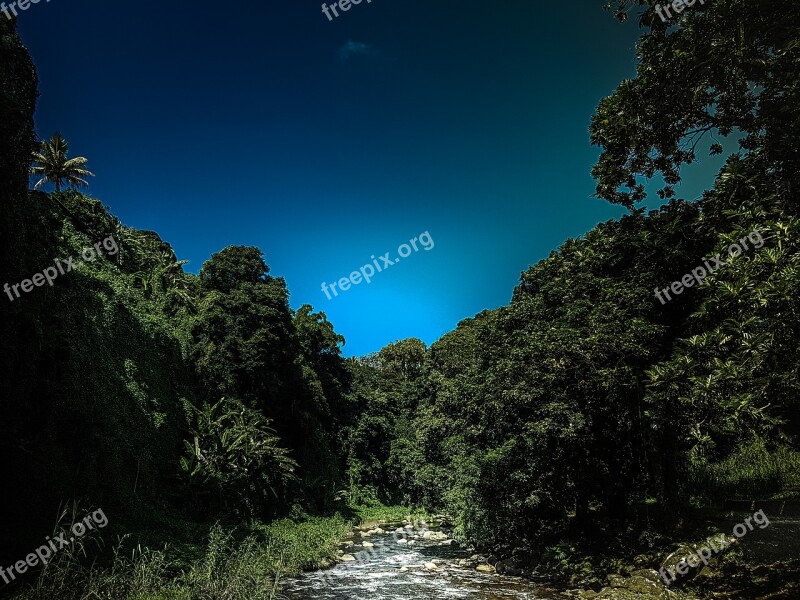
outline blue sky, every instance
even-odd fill
[[[431,343],[463,319],[508,303],[521,271],[545,257],[568,238],[582,235],[597,224],[624,212],[594,198],[590,170],[600,151],[589,144],[588,123],[599,101],[635,72],[636,23],[618,24],[598,0],[557,3],[526,0],[439,2],[380,0],[364,2],[329,22],[318,1],[160,2],[114,3],[98,0],[55,0],[31,6],[20,18],[20,32],[39,70],[41,95],[37,115],[37,133],[44,138],[59,130],[70,142],[73,153],[86,156],[94,173],[89,192],[104,202],[126,225],[158,232],[195,273],[213,253],[233,243],[261,247],[274,274],[287,278],[293,308],[308,303],[325,312],[346,340],[345,355],[361,355],[408,336]],[[428,230],[436,248],[416,253],[373,279],[328,300],[320,284],[335,281]],[[693,200],[715,173],[707,164],[691,173],[678,194]]]

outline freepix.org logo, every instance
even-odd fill
[[[48,266],[40,273],[35,274],[31,278],[12,285],[6,282],[2,289],[7,295],[10,301],[20,298],[20,289],[25,293],[32,291],[34,287],[40,287],[46,283],[51,287],[60,275],[65,275],[74,269],[76,258],[70,257],[66,259],[54,259],[54,266]],[[87,263],[92,262],[102,254],[102,248],[108,256],[114,256],[120,251],[114,236],[108,236],[104,240],[84,249],[80,257]]]
[[[353,7],[351,6],[360,4],[363,0],[338,0],[338,2],[334,2],[329,5],[325,3],[322,4],[322,11],[328,19],[329,21],[333,21],[334,17],[338,18],[340,15],[338,11],[347,12]],[[373,0],[366,0],[367,3],[371,3]],[[333,11],[333,17],[331,14]]]
[[[655,297],[664,305],[671,300],[670,291],[676,296],[682,293],[685,288],[702,285],[708,275],[715,273],[718,269],[729,263],[732,259],[741,255],[748,249],[748,239],[756,250],[764,247],[765,241],[759,230],[755,230],[748,235],[743,237],[736,243],[731,244],[728,249],[731,259],[723,261],[719,255],[708,260],[704,259],[704,266],[697,267],[690,274],[686,274],[681,280],[675,282],[663,289],[655,288]],[[666,296],[666,302],[663,297]]]
[[[33,4],[37,4],[42,0],[18,0],[9,4],[8,7],[5,2],[0,3],[0,11],[10,20],[18,16],[18,11],[25,11]],[[46,2],[50,2],[50,0],[46,0]]]
[[[674,0],[674,1],[663,6],[659,4],[654,8],[663,22],[667,23],[669,19],[673,18],[670,8],[678,15],[683,12],[687,8],[691,8],[697,3],[703,6],[707,0]]]
[[[84,519],[73,524],[69,531],[62,531],[51,539],[50,535],[46,537],[46,542],[32,553],[26,556],[24,560],[17,561],[14,565],[5,568],[0,565],[0,577],[8,584],[16,579],[15,569],[19,575],[26,573],[28,569],[41,565],[46,565],[58,551],[73,544],[79,538],[83,537],[88,531],[103,528],[108,524],[108,519],[101,508],[87,515]]]
[[[677,579],[676,572],[681,575],[686,575],[690,569],[696,568],[701,562],[707,566],[710,560],[717,554],[731,545],[724,535],[708,539],[709,545],[701,548],[688,558],[681,560],[675,567],[667,569],[661,567],[660,574],[665,583],[669,585]],[[737,539],[741,539],[749,532],[754,530],[753,522],[758,525],[760,529],[764,529],[771,524],[763,509],[745,519],[744,523],[737,524],[733,529],[733,534]]]
[[[413,246],[413,252],[419,252],[417,241],[426,252],[435,247],[435,243],[429,232],[426,231],[410,240],[408,244],[401,244],[396,251],[399,257],[392,259],[390,251],[379,257],[382,262],[382,266],[374,255],[371,256],[372,262],[361,267],[358,271],[354,271],[347,277],[343,277],[336,282],[329,284],[323,282],[321,288],[329,300],[332,300],[331,291],[334,297],[339,295],[339,291],[344,292],[350,289],[351,285],[358,285],[364,281],[369,285],[375,275],[400,262],[401,259],[411,256]]]

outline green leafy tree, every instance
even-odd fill
[[[347,372],[342,368],[339,346],[341,339],[322,315],[312,313],[310,307],[302,308],[296,316],[290,311],[285,280],[271,276],[260,251],[255,248],[232,246],[214,255],[204,265],[200,274],[201,297],[192,329],[191,357],[206,393],[239,398],[249,407],[259,411],[271,420],[279,435],[301,465],[301,477],[308,487],[338,490],[341,463],[336,458],[335,450],[340,422],[333,416],[332,405],[338,412],[346,386]],[[316,505],[333,501],[334,493],[324,495],[306,495],[305,501]]]
[[[392,503],[412,499],[414,475],[412,467],[420,464],[414,452],[416,411],[420,401],[425,395],[427,348],[422,341],[412,338],[390,344],[379,352],[353,364],[355,380],[351,397],[355,410],[355,418],[348,431],[347,448],[350,497],[360,501],[375,500]]]
[[[204,264],[199,277],[205,290],[227,293],[248,284],[268,283],[272,279],[268,276],[269,268],[263,258],[263,254],[257,247],[231,246],[213,255],[211,259]]]
[[[260,408],[280,425],[289,418],[291,411],[289,388],[291,375],[296,372],[294,365],[297,349],[292,333],[292,319],[284,280],[267,275],[269,270],[258,249],[232,246],[214,255],[204,265],[200,274],[201,287],[205,293],[198,309],[198,317],[193,329],[193,360],[204,384],[213,394],[239,398],[250,406]]]
[[[306,370],[306,386],[312,394],[316,396],[319,410],[334,419],[346,416],[347,407],[342,405],[351,377],[345,361],[341,355],[341,347],[345,342],[344,337],[336,333],[332,325],[323,312],[314,313],[312,307],[306,304],[300,307],[294,315],[293,324],[301,355],[302,363]]]
[[[772,183],[786,202],[796,203],[799,154],[796,141],[800,135],[800,81],[797,76],[797,63],[800,58],[800,5],[793,0],[776,0],[766,5],[760,2],[708,2],[689,7],[665,23],[656,13],[657,2],[650,0],[609,0],[620,20],[626,20],[631,13],[639,13],[639,23],[645,30],[637,45],[637,77],[622,82],[615,93],[601,102],[592,121],[591,138],[603,151],[593,171],[599,197],[632,208],[646,197],[645,182],[659,174],[664,180],[661,197],[672,197],[681,178],[681,166],[694,162],[702,150],[715,154],[722,153],[724,137],[738,143],[738,153],[759,164],[760,171],[772,173]]]

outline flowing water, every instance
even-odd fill
[[[468,554],[449,541],[444,542],[425,540],[420,536],[411,536],[412,544],[398,543],[397,534],[372,535],[363,539],[357,533],[353,540],[355,546],[346,550],[356,557],[356,561],[340,563],[331,570],[308,573],[287,582],[279,598],[286,600],[387,600],[444,598],[486,600],[515,599],[536,600],[556,598],[559,594],[553,590],[537,586],[523,579],[479,572],[459,560],[468,558]],[[365,549],[361,544],[367,540],[375,546]]]

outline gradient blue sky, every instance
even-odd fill
[[[233,243],[261,247],[274,274],[286,277],[294,309],[307,302],[325,312],[346,340],[345,355],[363,355],[401,338],[418,337],[429,343],[479,311],[507,304],[521,272],[570,238],[582,235],[597,224],[624,212],[594,198],[590,170],[600,151],[589,144],[587,128],[598,101],[635,73],[636,23],[621,25],[602,9],[604,1],[544,2],[539,0],[463,1],[366,0],[330,23],[317,0],[210,2],[206,0],[122,3],[101,0],[55,0],[31,6],[19,19],[20,32],[38,67],[41,93],[36,128],[42,138],[60,129],[76,154],[87,156],[96,175],[89,190],[128,226],[157,231],[196,272],[211,254]],[[320,286],[340,278],[427,230],[436,244],[330,301]],[[696,198],[716,170],[707,164],[693,171],[678,195]]]

